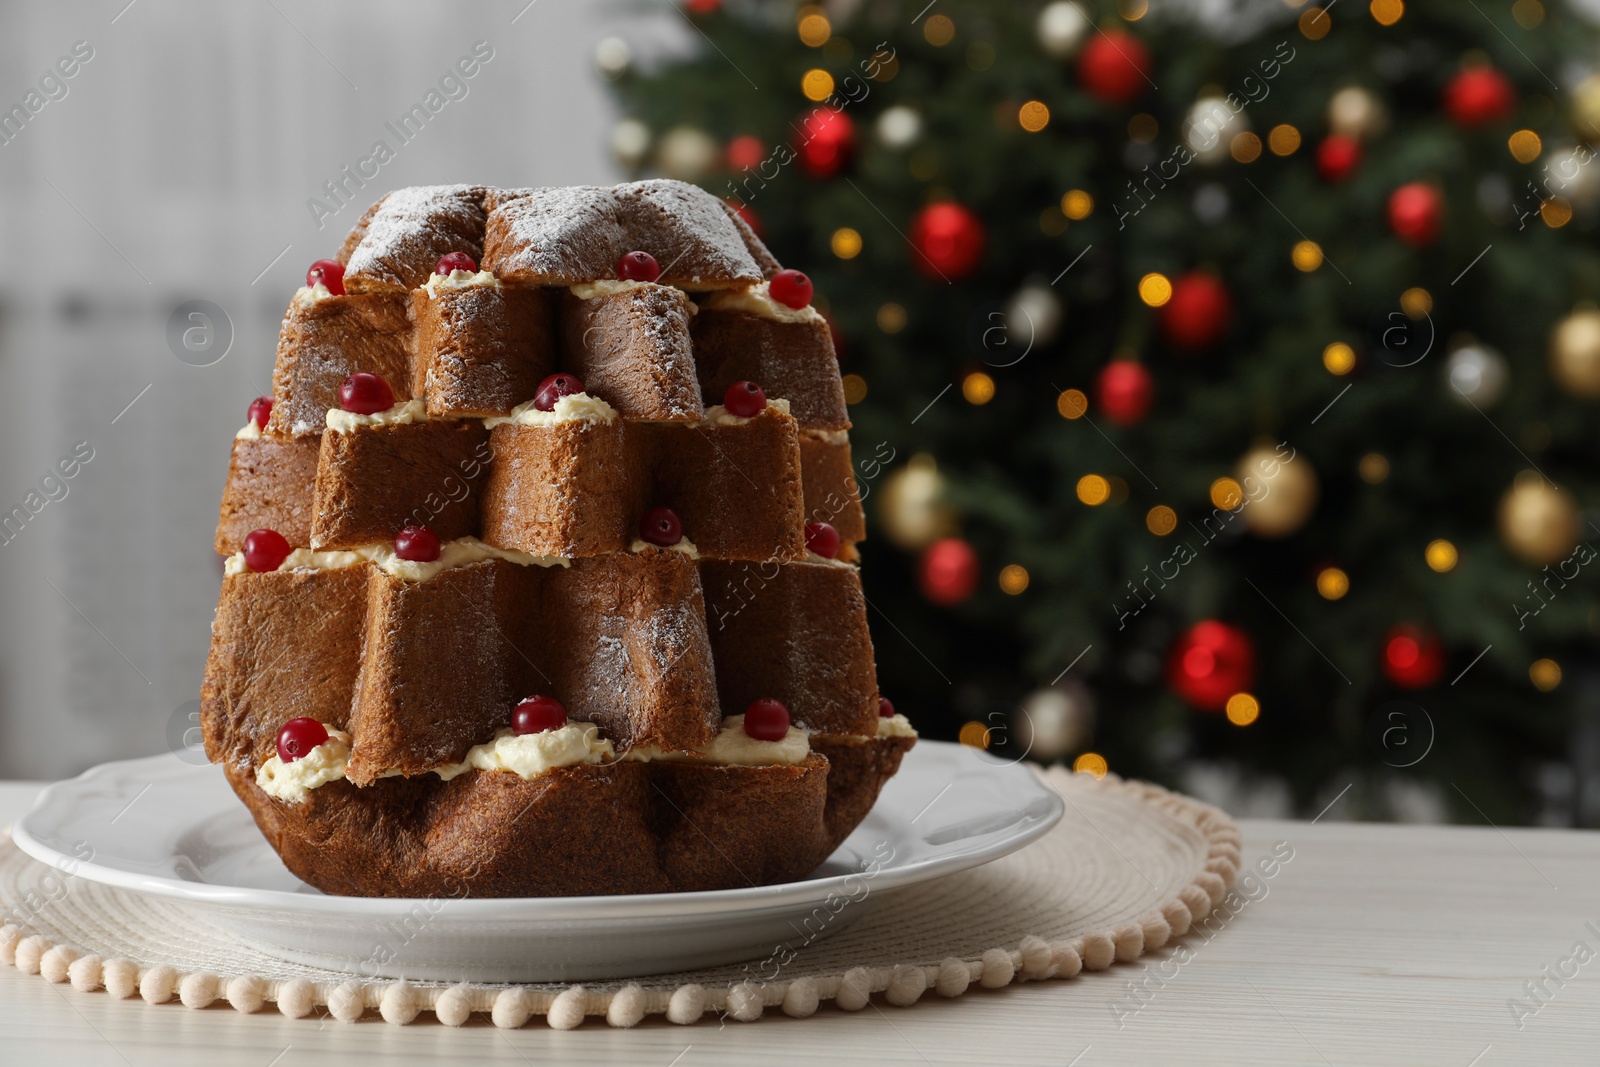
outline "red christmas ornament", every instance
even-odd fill
[[[721,5],[721,0],[685,0],[684,8],[691,14],[701,16],[712,14],[719,10]]]
[[[1099,375],[1096,384],[1098,406],[1103,409],[1108,419],[1119,426],[1133,426],[1142,421],[1147,414],[1153,400],[1154,382],[1149,372],[1142,364],[1129,360],[1116,360],[1107,365]]]
[[[928,205],[919,211],[910,223],[909,234],[913,249],[912,262],[918,271],[934,281],[953,281],[965,277],[977,269],[982,259],[986,241],[985,229],[979,217],[968,208],[953,202],[942,202]]]
[[[1249,689],[1255,678],[1255,651],[1249,635],[1239,628],[1216,620],[1204,620],[1194,625],[1171,648],[1167,668],[1167,681],[1170,688],[1195,708],[1206,711],[1222,711],[1231,695]]]
[[[1332,183],[1341,182],[1351,175],[1359,164],[1362,156],[1361,142],[1355,138],[1339,134],[1330,134],[1319,145],[1316,154],[1316,165],[1322,180]]]
[[[1415,182],[1400,187],[1393,192],[1388,203],[1388,218],[1392,231],[1409,245],[1420,248],[1432,244],[1437,238],[1441,227],[1444,207],[1441,195],[1437,189],[1427,183]]]
[[[1481,67],[1461,71],[1450,80],[1445,89],[1443,100],[1444,109],[1454,123],[1464,128],[1474,128],[1492,124],[1508,118],[1516,107],[1516,94],[1513,85],[1505,75],[1491,67]]]
[[[725,157],[730,169],[741,171],[758,166],[766,157],[766,148],[760,139],[751,135],[741,135],[732,139],[726,148]]]
[[[1080,83],[1094,96],[1107,104],[1127,104],[1142,95],[1148,86],[1147,74],[1150,64],[1150,51],[1139,38],[1118,29],[1096,35],[1083,45],[1078,58],[1077,71]]]
[[[803,116],[793,146],[803,171],[811,178],[821,180],[833,177],[847,166],[856,149],[857,137],[854,121],[842,111],[826,107],[817,107]]]
[[[1205,350],[1220,341],[1231,325],[1233,310],[1231,296],[1222,281],[1214,275],[1202,272],[1191,272],[1173,281],[1170,299],[1160,310],[1160,326],[1165,337],[1177,347],[1191,351]]]
[[[1444,649],[1438,638],[1429,630],[1417,624],[1401,623],[1391,629],[1385,639],[1382,657],[1382,665],[1385,675],[1396,685],[1410,689],[1426,688],[1440,680],[1445,669],[1446,661]]]
[[[919,584],[924,596],[933,603],[943,606],[954,606],[968,599],[976,589],[980,566],[977,552],[966,542],[958,538],[948,538],[934,542],[925,549],[919,563]]]

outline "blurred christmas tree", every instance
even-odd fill
[[[809,272],[838,335],[858,461],[894,453],[887,467],[857,462],[874,532],[864,557],[882,687],[926,732],[1098,768],[1177,782],[1182,768],[1211,762],[1286,781],[1298,810],[1312,813],[1354,781],[1346,812],[1391,813],[1395,781],[1423,782],[1464,820],[1600,819],[1590,774],[1600,781],[1600,679],[1590,648],[1600,625],[1600,567],[1591,568],[1600,438],[1600,257],[1593,244],[1600,179],[1600,80],[1582,80],[1596,37],[1570,10],[1535,0],[1352,0],[1329,11],[1281,0],[1245,4],[1203,33],[1175,5],[1099,0],[1042,4],[866,0],[818,5],[692,0],[695,54],[641,71],[614,40],[599,55],[630,116],[613,131],[616,153],[631,170],[692,179],[739,205],[785,263]]]

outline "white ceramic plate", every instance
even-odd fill
[[[170,755],[105,764],[47,788],[13,830],[15,841],[28,855],[94,881],[184,902],[194,913],[258,950],[297,963],[364,975],[442,981],[511,982],[594,980],[693,969],[765,956],[777,944],[794,940],[801,924],[829,898],[876,896],[994,860],[1041,836],[1063,815],[1063,802],[1024,767],[1005,763],[967,746],[920,740],[863,824],[806,880],[774,886],[674,894],[538,898],[400,899],[327,896],[297,880],[281,863],[215,766],[195,766]],[[863,909],[845,907],[822,929],[832,932]]]

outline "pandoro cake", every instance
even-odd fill
[[[205,747],[291,872],[326,893],[375,896],[623,894],[733,888],[795,880],[815,869],[863,819],[917,735],[878,691],[855,547],[865,536],[835,350],[804,274],[784,269],[724,202],[685,182],[645,181],[605,188],[417,187],[390,192],[360,218],[334,259],[315,262],[282,321],[271,396],[256,399],[235,439],[215,545],[227,561],[201,698]]]

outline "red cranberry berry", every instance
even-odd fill
[[[308,270],[306,277],[306,286],[313,287],[320,283],[327,288],[332,295],[345,296],[343,280],[345,267],[336,260],[323,259],[315,261]]]
[[[639,532],[640,538],[650,544],[662,547],[670,547],[679,543],[683,537],[682,520],[675,510],[669,507],[659,506],[647,510],[640,521]]]
[[[546,732],[564,727],[568,721],[566,709],[559,701],[547,696],[537,695],[525,699],[516,706],[512,715],[512,729],[514,734],[522,735]]]
[[[343,410],[364,415],[368,415],[387,410],[395,404],[391,387],[381,376],[366,372],[356,372],[346,377],[340,388],[340,405]]]
[[[797,270],[785,269],[775,274],[769,283],[769,293],[774,301],[794,309],[801,309],[810,304],[813,296],[813,286],[807,275]]]
[[[276,744],[279,757],[284,763],[292,763],[308,755],[315,747],[328,741],[329,735],[326,728],[317,720],[307,717],[299,717],[291,720],[284,724],[277,735]]]
[[[894,705],[888,698],[880,696],[879,705],[879,714],[881,718],[891,718],[896,714]]]
[[[478,269],[477,264],[470,255],[462,252],[451,252],[441,257],[436,264],[435,273],[447,277],[454,271],[459,270],[471,273],[476,273]]]
[[[441,552],[441,545],[438,536],[426,526],[412,525],[404,528],[396,535],[394,543],[396,556],[404,560],[425,563],[437,561]]]
[[[806,523],[804,534],[807,550],[827,559],[835,558],[840,549],[841,539],[835,527],[825,522]]]
[[[566,396],[582,393],[585,389],[583,382],[574,375],[558,372],[543,379],[538,386],[533,403],[536,409],[548,412],[553,410],[558,400]]]
[[[746,734],[754,739],[764,741],[779,741],[785,738],[790,727],[790,715],[785,705],[774,699],[764,698],[753,701],[746,710],[743,727]]]
[[[292,551],[292,547],[284,536],[272,529],[257,529],[246,535],[242,545],[245,564],[250,571],[257,573],[275,571],[279,568]]]
[[[655,282],[660,276],[660,266],[653,256],[643,251],[632,251],[623,255],[617,265],[618,279],[648,282]]]
[[[743,418],[753,417],[763,411],[767,404],[767,398],[763,389],[755,382],[746,380],[736,382],[729,386],[724,395],[723,402],[725,408],[730,415]]]
[[[248,421],[263,429],[269,421],[273,406],[273,398],[269,396],[261,396],[252,401],[248,408]]]

